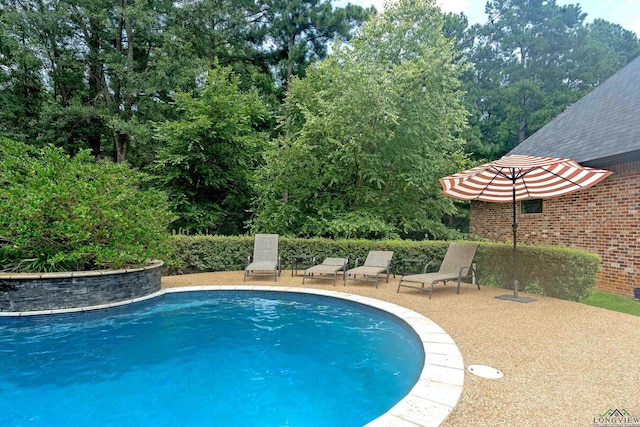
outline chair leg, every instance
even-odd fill
[[[429,291],[429,299],[433,298],[432,297],[432,295],[434,287],[434,283],[432,281],[431,286],[431,287]]]

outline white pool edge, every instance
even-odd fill
[[[392,303],[358,295],[335,291],[307,288],[275,286],[219,285],[167,288],[143,297],[109,304],[71,309],[48,310],[25,312],[0,313],[0,316],[23,316],[66,313],[86,311],[114,307],[142,301],[160,296],[167,293],[197,291],[212,291],[221,290],[291,292],[321,295],[355,302],[382,310],[395,316],[407,323],[417,334],[422,342],[425,355],[425,362],[418,381],[405,397],[384,414],[368,423],[365,427],[437,427],[446,419],[458,402],[462,392],[465,371],[463,357],[453,339],[436,323],[419,313]]]

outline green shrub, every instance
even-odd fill
[[[596,283],[601,261],[598,255],[585,251],[571,248],[559,247],[524,245],[518,245],[518,268],[517,275],[520,290],[527,292],[575,301],[586,295]],[[503,287],[513,289],[513,246],[509,244],[482,243],[476,256],[479,283],[490,286]]]
[[[32,272],[86,270],[100,268],[115,268],[144,265],[147,259],[163,256],[168,240],[167,229],[171,218],[165,194],[155,190],[141,189],[140,185],[145,176],[124,164],[115,164],[105,161],[96,161],[87,149],[72,157],[52,146],[36,149],[25,144],[2,139],[0,143],[0,213],[0,264],[3,271]]]
[[[190,236],[175,235],[171,240],[172,256],[167,260],[166,264],[170,272],[181,271],[185,273],[193,273],[217,271],[235,271],[245,269],[247,256],[253,254],[253,237]]]
[[[580,297],[585,295],[596,282],[601,259],[596,255],[585,251],[566,248],[520,245],[518,249],[519,259],[519,270],[518,277],[522,291],[577,301]],[[421,241],[393,240],[377,241],[285,238],[280,237],[279,252],[283,261],[283,268],[290,268],[289,257],[293,255],[313,255],[319,263],[326,257],[348,257],[352,267],[358,257],[362,263],[370,250],[394,250],[395,271],[400,274],[402,258],[417,258],[432,262],[435,269],[443,258],[449,243],[445,241]],[[246,266],[247,258],[253,251],[253,237],[189,236],[174,236],[172,242],[173,250],[172,271],[179,269],[186,273],[241,270]],[[507,288],[512,287],[512,246],[507,244],[484,243],[480,244],[476,258],[478,282],[482,285]]]

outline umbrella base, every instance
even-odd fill
[[[497,296],[494,298],[500,299],[507,300],[524,303],[528,303],[536,300],[533,298],[525,297],[515,296],[511,294],[508,294],[504,295]]]

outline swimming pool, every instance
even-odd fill
[[[5,361],[0,378],[0,417],[5,419],[4,425],[149,425],[149,418],[156,425],[261,425],[362,425],[390,409],[412,389],[424,368],[423,340],[416,340],[415,333],[396,317],[348,300],[281,292],[276,296],[271,292],[250,293],[229,290],[225,292],[189,292],[167,295],[129,307],[45,318],[0,320],[0,353]],[[431,322],[422,326],[438,333],[435,345],[450,344]],[[356,352],[364,335],[374,338],[362,355]],[[423,394],[438,393],[425,377]],[[445,394],[462,391],[457,377]],[[312,324],[306,309],[312,307],[320,313]],[[439,358],[451,366],[457,354],[443,355]],[[219,316],[221,312],[234,313],[226,324]],[[348,378],[343,368],[356,372],[355,378]],[[76,338],[80,332],[89,334],[82,342]],[[234,311],[239,305],[246,311],[241,315]],[[425,401],[430,408],[437,399]],[[429,363],[436,361],[430,352]]]

